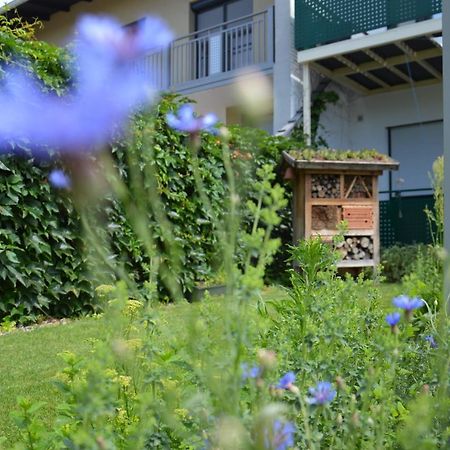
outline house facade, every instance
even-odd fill
[[[242,91],[237,89],[238,81],[244,80],[244,86],[268,86],[266,106],[260,115],[258,125],[270,132],[287,122],[298,108],[300,89],[298,77],[291,77],[293,71],[298,70],[293,40],[294,32],[294,2],[289,0],[94,0],[87,1],[63,0],[51,2],[39,0],[13,0],[9,5],[25,18],[40,18],[44,25],[37,38],[60,45],[66,43],[80,14],[106,14],[114,16],[125,26],[133,24],[148,14],[163,18],[174,32],[175,38],[168,50],[150,55],[143,64],[142,70],[146,70],[159,89],[188,95],[197,102],[199,113],[214,111],[225,124],[244,124],[245,119],[242,109]]]
[[[429,227],[423,209],[433,204],[430,176],[434,160],[443,153],[442,30],[442,1],[436,0],[296,0],[296,25],[295,23],[297,59],[311,78],[310,92],[306,92],[303,104],[307,106],[315,87],[326,80],[326,89],[336,91],[340,101],[329,107],[321,119],[323,136],[331,147],[357,149],[372,148],[389,155],[400,162],[400,170],[384,175],[380,181],[381,214],[380,225],[381,236],[383,244],[425,242],[430,240]]]
[[[335,91],[340,99],[322,114],[320,133],[330,147],[345,149],[373,148],[400,161],[400,171],[384,175],[380,180],[381,216],[380,230],[382,243],[429,241],[430,233],[423,209],[432,206],[432,188],[429,177],[434,159],[443,153],[442,50],[442,0],[117,0],[60,0],[56,2],[37,0],[13,0],[10,4],[25,18],[39,17],[45,24],[38,37],[56,44],[64,44],[80,14],[90,13],[115,15],[126,27],[148,14],[160,16],[168,22],[176,37],[167,51],[149,55],[143,67],[161,90],[170,90],[188,95],[196,101],[200,113],[214,111],[225,124],[245,124],[242,103],[242,90],[237,89],[238,80],[245,79],[253,96],[268,95],[267,108],[262,112],[258,125],[270,132],[288,133],[295,123],[303,121],[306,136],[311,134],[311,107],[318,92]],[[263,78],[265,87],[258,88]]]

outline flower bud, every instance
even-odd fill
[[[338,388],[339,389],[343,391],[345,391],[347,388],[345,381],[341,376],[337,376],[335,380]]]
[[[343,423],[343,418],[342,414],[339,413],[336,418],[336,422],[338,426],[341,426]]]
[[[359,427],[360,425],[360,417],[358,412],[354,412],[354,413],[351,418],[351,422],[354,427]]]
[[[265,369],[271,369],[275,367],[276,363],[276,354],[274,351],[265,349],[259,349],[257,353],[258,359],[261,366]]]
[[[296,395],[299,395],[300,393],[300,391],[298,387],[292,384],[288,387],[288,389],[289,391]]]

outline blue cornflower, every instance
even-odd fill
[[[294,446],[294,440],[295,426],[290,422],[286,422],[284,423],[279,420],[275,420],[271,431],[266,430],[265,441],[265,448],[269,450],[286,450],[289,448]]]
[[[392,326],[390,327],[395,327],[398,323],[400,320],[401,316],[399,312],[392,312],[394,313],[387,314],[385,318],[386,321],[388,325]]]
[[[262,372],[261,368],[257,366],[254,366],[250,368],[249,369],[248,364],[244,363],[241,365],[242,373],[242,380],[246,380],[252,378],[252,379],[257,378],[261,376]]]
[[[286,373],[279,381],[276,387],[280,389],[288,389],[292,386],[296,379],[296,378],[295,374],[291,371],[291,372]]]
[[[62,189],[69,189],[71,186],[71,180],[69,176],[64,173],[65,172],[59,169],[54,169],[49,175],[48,179],[51,185],[57,188]]]
[[[405,295],[401,295],[399,296],[394,298],[392,302],[394,306],[404,310],[406,312],[410,312],[415,309],[422,307],[424,305],[424,301],[421,299],[416,297],[412,298],[409,297]]]
[[[313,405],[323,405],[329,403],[334,399],[336,395],[336,391],[332,387],[331,382],[319,382],[316,386],[309,388],[309,393],[313,396],[306,399],[307,403]]]
[[[72,75],[74,89],[64,96],[59,96],[45,91],[42,84],[33,79],[24,71],[6,71],[0,95],[0,143],[16,142],[25,139],[33,148],[34,153],[41,152],[47,156],[46,146],[57,149],[62,153],[76,153],[97,148],[109,141],[121,130],[133,111],[150,100],[155,91],[149,84],[148,77],[143,71],[136,70],[136,62],[150,51],[155,51],[169,44],[172,35],[160,19],[146,18],[131,32],[123,28],[121,24],[113,19],[88,15],[81,18],[76,24],[76,42],[74,48],[74,65],[77,69]]]
[[[437,348],[437,343],[432,335],[427,335],[425,338],[425,340],[429,342],[431,348]]]
[[[180,107],[177,114],[169,113],[166,116],[167,123],[172,128],[178,131],[185,132],[193,134],[202,131],[206,131],[212,133],[218,131],[214,128],[218,121],[217,115],[210,113],[199,117],[195,115],[193,107],[189,104],[185,104]]]

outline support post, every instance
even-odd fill
[[[303,131],[306,138],[306,142],[309,147],[311,144],[311,89],[310,68],[309,63],[304,63],[303,66]]]

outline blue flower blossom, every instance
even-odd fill
[[[280,389],[289,389],[292,385],[295,382],[296,378],[295,374],[292,372],[287,372],[279,381],[279,382],[276,387]]]
[[[202,131],[206,131],[212,133],[217,133],[215,127],[218,121],[217,115],[211,113],[203,116],[195,116],[193,107],[189,104],[185,104],[180,107],[177,114],[169,113],[166,115],[166,119],[169,126],[175,130],[192,134]]]
[[[123,28],[120,23],[106,17],[84,16],[78,22],[76,28],[77,41],[74,48],[75,66],[77,70],[72,76],[75,88],[62,97],[44,91],[42,85],[24,72],[16,71],[6,71],[0,95],[0,140],[3,145],[9,142],[27,141],[36,155],[48,154],[45,147],[52,147],[64,154],[92,150],[101,146],[117,135],[123,128],[131,113],[154,97],[155,91],[149,83],[147,74],[136,69],[136,62],[147,53],[168,45],[171,35],[166,26],[158,19],[146,18],[131,32]]]
[[[386,321],[388,325],[389,325],[392,327],[396,326],[400,320],[401,316],[399,312],[392,312],[394,313],[387,314],[385,318]]]
[[[394,306],[404,310],[406,312],[410,312],[423,306],[425,302],[421,299],[416,297],[412,298],[409,297],[405,295],[401,295],[399,296],[394,298],[392,302]]]
[[[241,365],[242,373],[242,380],[252,379],[257,378],[261,376],[262,372],[261,368],[257,366],[254,366],[250,368],[249,369],[248,364],[244,363]]]
[[[51,185],[57,188],[62,189],[69,189],[71,186],[71,180],[69,176],[64,173],[65,172],[59,169],[54,169],[49,175],[48,179]]]
[[[437,348],[437,343],[432,335],[427,335],[424,339],[429,343],[431,348]]]
[[[294,440],[295,426],[291,422],[287,422],[283,423],[279,420],[275,420],[271,431],[266,430],[265,443],[265,448],[269,450],[286,450],[289,448],[294,446]]]
[[[323,405],[329,403],[334,399],[336,395],[336,391],[332,387],[331,382],[319,382],[316,386],[309,388],[309,392],[312,397],[307,397],[307,403],[313,405]]]

